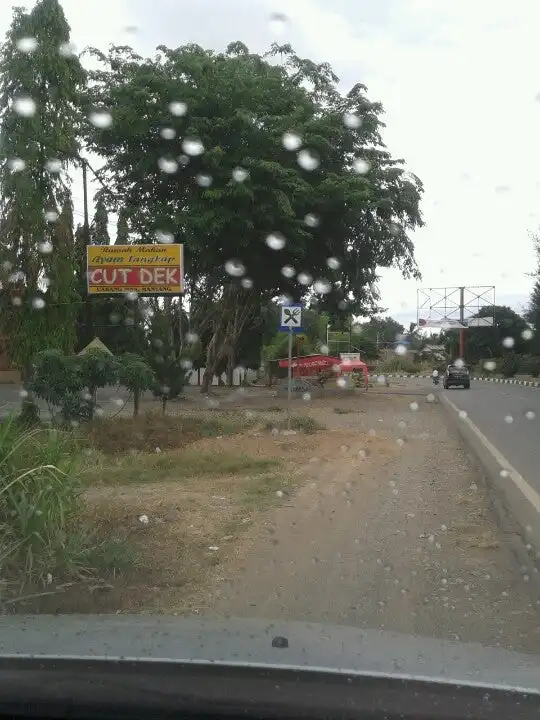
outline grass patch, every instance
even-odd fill
[[[211,477],[227,475],[245,475],[265,472],[281,464],[278,458],[258,458],[225,452],[202,453],[188,449],[180,452],[160,453],[138,453],[121,457],[112,462],[109,457],[95,454],[89,463],[90,469],[85,476],[86,483],[93,486],[108,485],[118,485],[136,483],[140,484],[161,481],[181,481],[200,476]]]
[[[350,414],[358,411],[356,410],[345,408],[337,407],[333,409],[336,414]]]
[[[121,538],[98,537],[96,529],[86,525],[84,521],[85,504],[83,499],[82,458],[72,435],[53,429],[36,428],[28,430],[9,418],[0,423],[0,605],[6,603],[10,608],[18,603],[20,598],[32,593],[37,596],[55,594],[51,584],[92,576],[94,572],[103,571],[119,572],[132,562],[128,547]]]
[[[250,478],[244,489],[242,504],[248,508],[260,510],[264,509],[274,502],[278,501],[283,497],[287,496],[291,491],[292,486],[289,480],[282,473],[268,473],[252,478]]]
[[[290,426],[292,430],[305,432],[307,434],[312,434],[318,431],[325,429],[325,426],[320,423],[312,417],[307,415],[305,416],[296,415],[291,417],[291,422]],[[284,430],[288,428],[288,421],[286,417],[285,419],[268,420],[265,425],[266,430],[271,430],[275,429],[280,430]]]
[[[115,455],[132,451],[155,452],[157,447],[161,451],[181,448],[202,438],[232,435],[241,432],[255,425],[255,418],[251,415],[231,412],[218,414],[202,413],[190,415],[166,416],[159,413],[147,413],[137,418],[126,418],[122,417],[97,419],[83,428],[79,436],[79,440],[83,446],[92,447],[107,455]]]

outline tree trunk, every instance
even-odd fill
[[[247,321],[253,312],[254,305],[252,296],[234,286],[230,285],[224,288],[223,295],[221,302],[222,310],[217,316],[214,325],[213,334],[207,349],[206,358],[206,365],[200,393],[206,394],[222,359],[227,355],[234,371],[235,352],[236,346]],[[226,371],[229,373],[229,364]]]
[[[133,400],[134,406],[133,417],[137,418],[139,414],[140,400],[140,391],[136,390],[133,395]]]
[[[227,378],[227,384],[229,388],[232,388],[234,383],[234,373],[235,365],[234,358],[234,354],[231,350],[228,355],[226,372]]]

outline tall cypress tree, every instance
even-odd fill
[[[537,267],[534,274],[535,280],[529,302],[526,318],[528,322],[532,325],[535,334],[531,342],[531,349],[533,353],[540,354],[540,236],[533,236],[532,238],[535,245],[535,249],[537,258]]]
[[[77,129],[80,125],[80,96],[86,82],[86,75],[77,57],[69,54],[70,28],[58,0],[39,0],[30,13],[18,7],[14,11],[12,23],[0,50],[0,251],[4,265],[14,270],[2,295],[4,311],[1,315],[12,361],[20,367],[26,381],[35,354],[43,349],[54,347],[70,348],[74,340],[74,321],[77,308],[72,252],[73,234],[68,168],[77,159],[79,149]],[[14,303],[13,282],[18,285]]]
[[[94,197],[95,209],[94,217],[90,227],[90,238],[92,244],[103,245],[110,245],[110,238],[108,228],[109,222],[107,210],[102,192],[98,191]]]

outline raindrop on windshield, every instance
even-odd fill
[[[60,172],[62,168],[62,164],[60,160],[58,159],[48,159],[45,164],[46,170],[52,173],[58,173]]]
[[[37,107],[35,102],[32,98],[28,96],[19,97],[14,100],[13,105],[15,112],[19,115],[25,117],[31,117],[36,114]]]
[[[277,36],[281,36],[286,30],[288,22],[288,17],[284,13],[278,12],[273,12],[269,18],[269,26],[272,33]]]
[[[157,163],[160,170],[168,174],[172,174],[176,172],[179,166],[177,161],[173,159],[161,157],[159,158]]]
[[[39,252],[45,254],[49,254],[53,251],[53,247],[52,243],[48,241],[44,241],[39,244],[38,247]]]
[[[210,175],[201,173],[196,176],[196,181],[199,186],[202,187],[206,188],[211,186],[213,181],[212,177]]]
[[[234,277],[241,277],[245,274],[246,270],[245,265],[241,261],[237,260],[230,260],[225,263],[225,271],[230,275]]]
[[[33,37],[23,37],[16,41],[16,46],[19,51],[29,54],[37,50],[38,46],[38,41]]]
[[[350,129],[357,129],[361,127],[362,123],[362,118],[356,114],[347,112],[343,116],[343,122],[346,127]]]
[[[283,147],[287,150],[292,151],[296,150],[300,147],[302,143],[302,139],[297,133],[291,132],[286,132],[282,137],[282,141]]]
[[[169,111],[175,116],[179,117],[185,115],[187,111],[187,104],[183,102],[176,101],[169,104]]]
[[[159,243],[164,244],[170,244],[174,243],[174,235],[169,232],[158,230],[156,233],[156,238]]]
[[[301,168],[307,171],[312,171],[316,169],[320,164],[320,158],[318,154],[314,151],[309,149],[302,149],[298,154],[297,161]]]
[[[243,168],[241,167],[236,167],[232,172],[232,178],[237,182],[244,182],[249,176],[249,172]]]
[[[356,158],[353,163],[353,168],[356,173],[361,174],[365,174],[369,171],[370,167],[369,162],[361,158]]]
[[[68,43],[63,43],[59,45],[58,50],[59,54],[64,57],[71,57],[76,55],[77,51],[75,44],[67,42]]]
[[[320,222],[320,221],[317,215],[310,213],[305,215],[304,219],[304,223],[309,227],[313,228],[318,226]]]
[[[282,275],[287,278],[291,278],[294,277],[295,273],[295,269],[291,266],[289,265],[285,265],[281,270]]]
[[[268,235],[265,242],[266,242],[267,246],[274,250],[280,250],[284,248],[286,244],[286,238],[280,233],[276,232]]]
[[[327,259],[326,263],[329,268],[333,270],[335,270],[339,269],[340,265],[340,261],[336,258],[335,257],[331,257]]]
[[[106,129],[111,127],[113,123],[113,119],[111,114],[106,111],[95,111],[90,114],[89,117],[90,122],[96,127],[100,129]]]
[[[513,337],[508,336],[503,339],[502,343],[505,348],[511,348],[515,345],[515,341]]]
[[[8,162],[8,168],[13,172],[19,172],[23,171],[26,167],[25,161],[20,158],[11,158]]]
[[[313,287],[314,292],[318,294],[327,294],[331,292],[331,284],[328,280],[324,279],[319,279],[314,282]]]
[[[313,282],[313,278],[307,273],[303,272],[298,275],[298,282],[302,285],[308,286]]]
[[[176,131],[172,128],[163,128],[160,130],[160,134],[163,139],[170,140],[174,139],[176,136]]]
[[[204,151],[204,147],[202,142],[198,138],[192,137],[186,137],[182,142],[182,148],[186,155],[191,156],[197,156],[201,155]]]

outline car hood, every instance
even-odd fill
[[[540,693],[540,658],[533,656],[472,643],[453,642],[381,631],[311,623],[233,619],[221,620],[143,615],[123,616],[38,615],[34,616],[6,616],[1,620],[0,643],[0,660],[10,658],[151,661],[265,667],[306,669],[338,673],[425,679],[457,684],[481,685]]]

